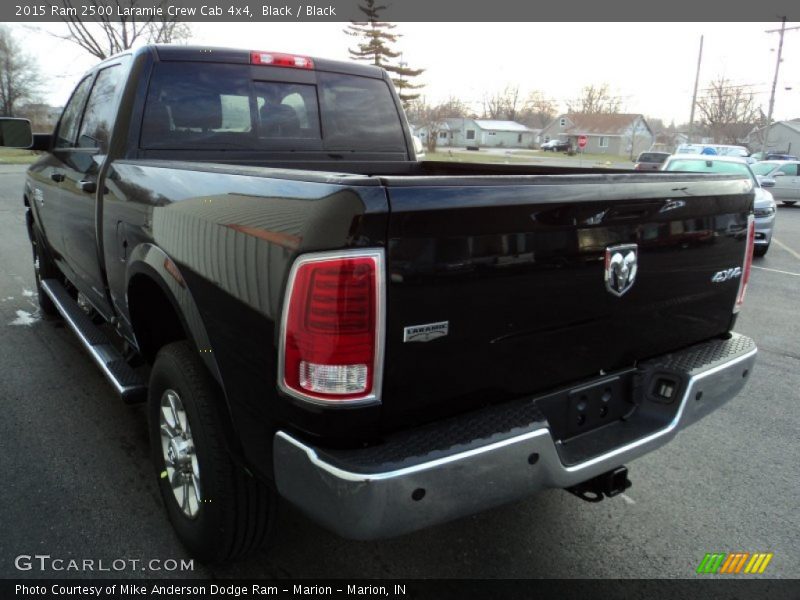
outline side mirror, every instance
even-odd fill
[[[773,174],[772,177],[780,177],[785,176],[785,173],[779,171]]]
[[[760,177],[759,182],[762,188],[768,188],[775,187],[776,183],[774,179],[770,178],[761,178]]]
[[[30,121],[26,119],[12,118],[0,118],[0,146],[11,148],[31,148],[33,145],[33,136]]]

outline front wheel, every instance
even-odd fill
[[[754,246],[754,256],[758,257],[762,257],[766,255],[768,251],[769,247],[769,243],[765,245],[758,245]]]
[[[275,493],[234,462],[226,446],[217,389],[189,341],[167,344],[159,351],[151,373],[149,389],[148,416],[152,458],[158,478],[158,484],[171,522],[180,540],[194,556],[203,562],[218,563],[243,557],[259,549],[267,537],[274,519]]]

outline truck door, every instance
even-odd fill
[[[101,171],[107,155],[120,90],[124,74],[120,63],[99,70],[94,80],[82,118],[75,147],[63,154],[64,178],[62,185],[62,209],[63,253],[75,276],[73,283],[100,311],[108,315],[112,312],[106,295],[102,264],[100,258],[96,218],[98,202],[102,201],[104,190],[101,181]]]
[[[60,118],[53,145],[52,160],[47,164],[46,184],[34,191],[34,204],[40,226],[55,259],[66,274],[72,279],[72,270],[65,260],[62,221],[63,189],[66,170],[65,161],[75,146],[82,113],[91,87],[92,77],[87,75],[76,87]]]

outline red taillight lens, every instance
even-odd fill
[[[734,308],[734,312],[738,312],[743,304],[751,272],[753,257],[755,234],[755,222],[754,217],[751,213],[748,218],[747,241],[743,265],[743,271],[736,302]]]
[[[314,69],[313,60],[308,57],[279,53],[253,51],[251,54],[251,64],[260,65],[275,66],[306,69]]]
[[[326,253],[307,255],[298,259],[290,275],[285,302],[281,345],[280,366],[281,388],[291,395],[307,400],[329,403],[377,400],[380,383],[383,304],[382,251],[332,254]]]

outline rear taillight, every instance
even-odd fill
[[[280,53],[253,51],[251,54],[251,64],[258,65],[286,67],[305,69],[314,69],[313,61],[310,57]]]
[[[754,217],[751,213],[748,217],[747,236],[747,240],[743,264],[743,270],[736,301],[734,308],[734,313],[738,312],[743,304],[750,276],[753,258],[755,234],[755,222]]]
[[[289,277],[283,311],[279,361],[279,385],[283,391],[297,398],[327,405],[346,405],[379,401],[382,368],[384,295],[382,250],[305,254],[295,262]]]

